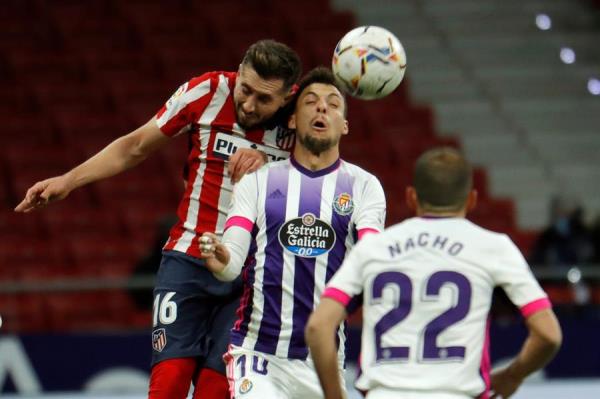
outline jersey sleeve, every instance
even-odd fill
[[[363,291],[363,273],[366,256],[368,253],[369,240],[376,238],[373,236],[360,241],[350,252],[346,257],[340,268],[327,284],[322,296],[337,301],[345,307],[348,313],[352,313],[356,305],[353,300],[361,295]]]
[[[519,250],[507,235],[502,236],[503,243],[498,263],[494,272],[494,277],[496,284],[503,288],[505,292],[510,299],[520,310],[524,317],[528,317],[538,311],[545,309],[550,308],[551,304],[547,296],[535,278],[528,264]]]
[[[386,203],[384,191],[379,181],[374,176],[370,176],[365,185],[364,190],[361,194],[361,201],[354,216],[355,218],[355,225],[360,240],[365,233],[372,232],[382,232],[384,228],[385,217],[386,213]]]
[[[232,226],[237,226],[251,232],[258,215],[258,172],[254,172],[243,176],[238,183],[234,184],[229,212],[225,226],[225,230]]]
[[[193,122],[197,121],[206,108],[210,100],[213,74],[209,73],[194,78],[180,86],[161,108],[156,115],[156,122],[161,131],[167,136],[172,137],[187,130]]]

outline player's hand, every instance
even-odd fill
[[[234,154],[230,156],[228,166],[228,174],[230,177],[232,183],[236,183],[247,173],[251,173],[257,170],[267,162],[266,154],[259,150],[251,149],[239,148]]]
[[[200,237],[200,257],[205,260],[206,266],[212,273],[220,273],[227,265],[230,259],[230,255],[226,246],[220,242],[216,235],[212,233],[206,232]]]
[[[514,394],[522,383],[523,382],[523,378],[516,376],[510,372],[509,367],[492,372],[491,377],[491,387],[490,398],[493,399],[508,398]]]
[[[14,209],[14,211],[27,213],[37,209],[43,208],[51,202],[61,200],[67,197],[72,189],[70,188],[69,179],[66,174],[44,180],[36,183],[30,188],[28,190],[24,198]]]

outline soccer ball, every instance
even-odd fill
[[[347,93],[355,97],[366,100],[382,98],[389,94],[398,87],[404,76],[406,65],[406,55],[403,47],[399,40],[390,32],[383,28],[375,26],[362,26],[349,31],[337,44],[332,59],[332,69],[338,83],[345,89]]]

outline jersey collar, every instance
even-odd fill
[[[304,167],[291,155],[290,160],[291,164],[300,172],[312,178],[317,177],[323,176],[333,171],[339,167],[341,163],[341,159],[339,158],[332,164],[325,168],[316,171],[312,171]]]

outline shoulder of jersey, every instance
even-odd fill
[[[230,87],[234,85],[237,74],[236,72],[218,71],[210,71],[194,77],[189,80],[189,88],[192,88],[197,85],[208,80],[213,81],[216,87],[216,83],[218,83],[221,76],[225,78],[229,83]]]
[[[374,174],[359,166],[355,164],[349,162],[342,159],[342,162],[340,167],[341,169],[345,169],[347,171],[351,174],[357,176],[362,176],[368,178],[372,178],[378,181],[380,180]]]
[[[493,231],[485,228],[467,219],[464,219],[473,229],[481,234],[486,235],[487,235],[491,238],[497,239],[502,238],[508,238],[507,234]]]

